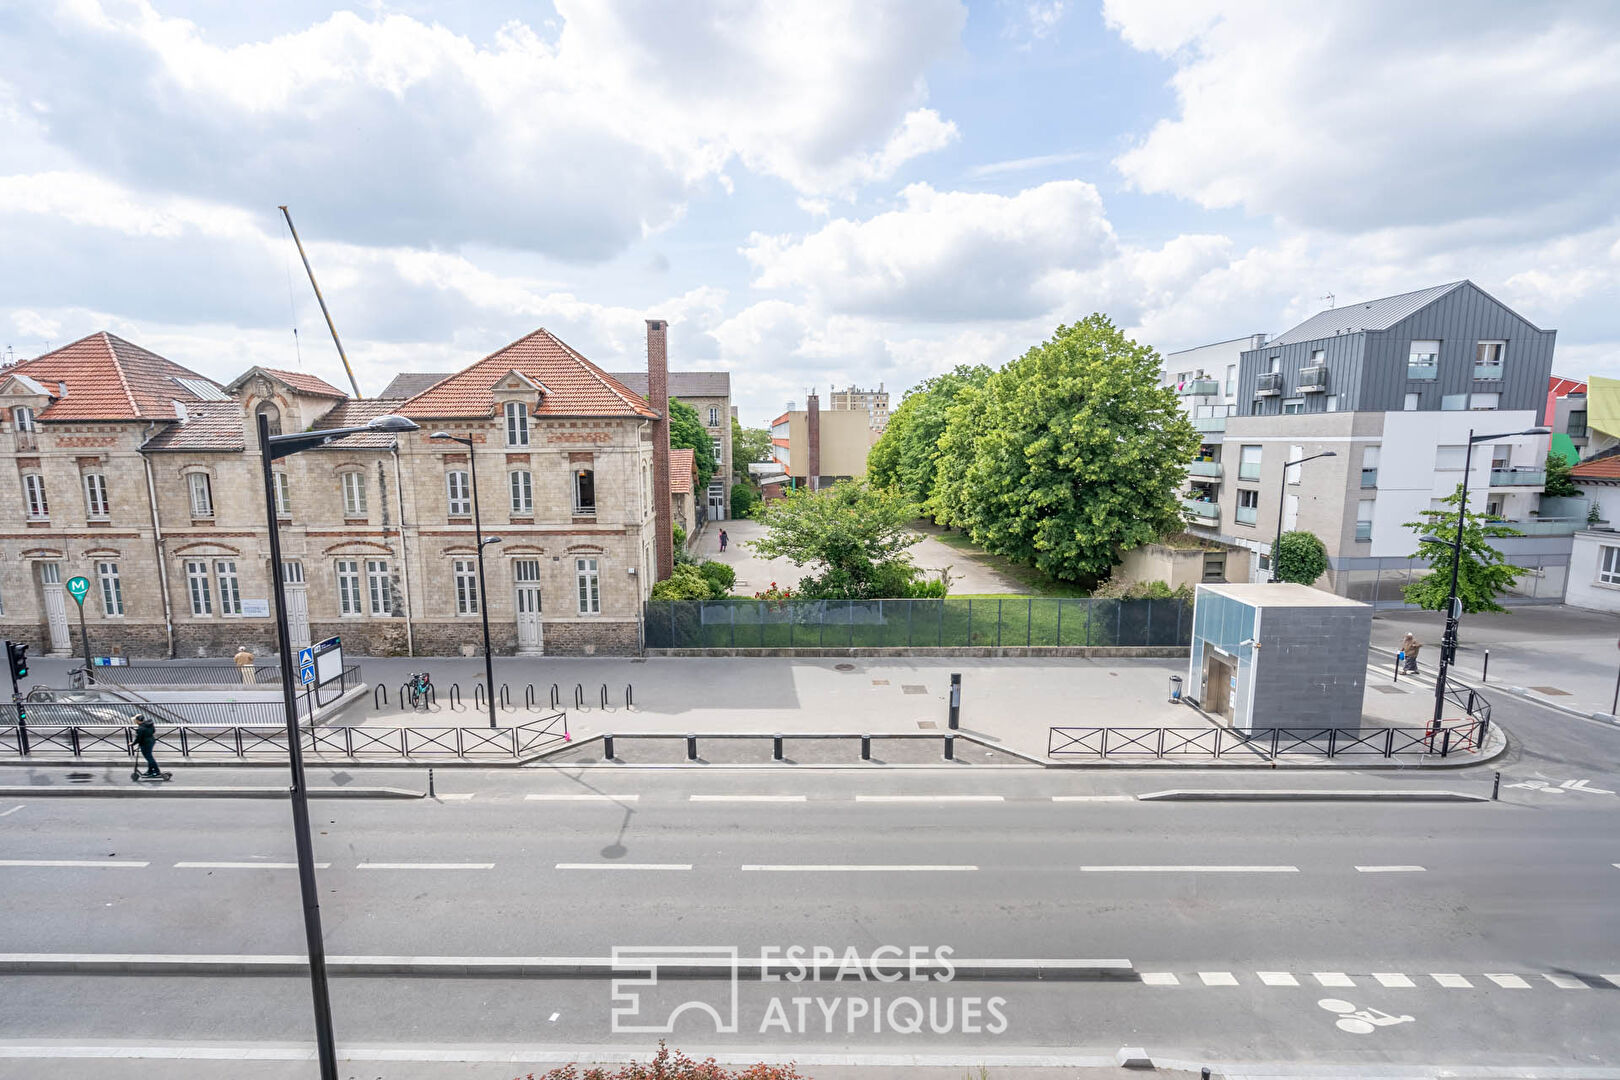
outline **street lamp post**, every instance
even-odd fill
[[[1440,650],[1440,661],[1437,672],[1432,720],[1438,725],[1442,718],[1448,668],[1453,661],[1461,612],[1457,595],[1459,570],[1461,561],[1469,479],[1471,474],[1471,460],[1472,448],[1476,443],[1498,438],[1550,434],[1551,428],[1544,426],[1538,426],[1519,431],[1477,435],[1471,428],[1468,433],[1455,539],[1447,545],[1453,548],[1453,558],[1446,607],[1446,622]]]
[[[1279,485],[1279,505],[1278,509],[1276,538],[1272,546],[1270,559],[1271,565],[1271,583],[1280,582],[1279,565],[1279,550],[1283,524],[1283,513],[1288,469],[1318,458],[1336,457],[1336,451],[1325,451],[1290,462],[1285,461]]]
[[[290,794],[310,972],[319,1066],[321,1080],[338,1080],[338,1076],[308,808],[287,613],[281,567],[281,551],[273,484],[273,461],[353,433],[368,431],[397,432],[416,430],[417,424],[395,415],[377,417],[364,426],[271,436],[268,416],[261,412],[257,418],[269,543],[270,573],[275,604],[276,631],[291,776]]]
[[[489,727],[497,728],[495,696],[493,681],[492,658],[485,573],[484,548],[489,544],[501,543],[501,537],[483,538],[481,531],[481,522],[476,465],[473,459],[474,443],[470,437],[459,437],[444,431],[436,431],[430,435],[430,439],[454,441],[468,447],[468,460],[471,477],[473,519],[477,554],[479,597],[479,607],[482,621]]]

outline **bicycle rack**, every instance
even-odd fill
[[[608,706],[608,691],[607,684],[603,683],[600,689],[600,707],[605,710]]]
[[[375,687],[373,697],[374,709],[380,708],[380,706],[388,704],[388,696],[385,684],[380,683]],[[380,704],[379,703],[379,694],[381,695]]]
[[[625,700],[627,709],[633,707],[633,688],[632,684],[627,683],[625,690]]]
[[[452,711],[464,711],[465,707],[462,703],[461,696],[458,683],[452,682],[449,692],[449,704]]]
[[[551,685],[550,692],[550,700],[549,704],[550,708],[555,709],[559,707],[560,703],[560,692],[559,685],[555,682]]]
[[[499,693],[498,704],[503,710],[510,711],[512,707],[509,685],[503,682],[500,687]]]
[[[409,682],[401,683],[398,696],[398,708],[402,710],[408,708],[409,688]]]
[[[584,709],[584,704],[583,687],[581,683],[576,683],[575,694],[575,708]]]
[[[485,695],[483,683],[477,683],[475,686],[475,707],[480,711],[484,710]]]
[[[535,686],[531,683],[527,685],[525,696],[525,709],[532,710],[535,706]]]

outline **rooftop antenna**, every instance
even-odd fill
[[[355,397],[358,401],[363,398],[331,317],[293,223],[286,205],[278,206],[285,218],[321,309],[354,392]]]
[[[1333,309],[1336,305],[1336,295],[1331,292],[1319,298],[1329,301],[1329,309]]]

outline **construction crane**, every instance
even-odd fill
[[[286,205],[278,206],[284,216],[308,276],[354,393],[354,397],[358,400],[363,398],[331,317]]]

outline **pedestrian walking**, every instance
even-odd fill
[[[719,550],[723,554],[727,549],[729,539],[725,530],[721,529],[719,533]]]
[[[253,685],[256,681],[256,672],[254,666],[254,655],[242,644],[234,657],[234,662],[238,666],[241,680],[244,685]]]
[[[1413,634],[1409,632],[1402,639],[1401,649],[1404,659],[1404,674],[1418,674],[1417,659],[1421,646]]]
[[[135,741],[147,764],[145,775],[149,777],[155,777],[163,775],[153,755],[153,747],[155,743],[155,725],[149,717],[142,714],[136,717],[137,722],[134,734]]]

